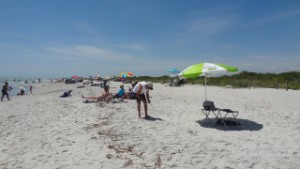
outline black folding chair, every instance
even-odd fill
[[[236,126],[240,126],[240,124],[237,120],[237,117],[239,113],[238,111],[234,111],[230,109],[224,109],[216,108],[214,104],[214,102],[205,100],[203,103],[203,107],[202,111],[206,117],[206,119],[211,120],[209,121],[213,122],[209,117],[211,111],[216,118],[218,122],[220,119],[220,124],[224,125],[227,130],[228,128],[226,122],[229,120],[236,124]],[[233,117],[229,117],[226,115],[231,114],[232,116]]]

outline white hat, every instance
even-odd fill
[[[148,82],[147,85],[152,91],[153,89],[153,84],[150,82]]]

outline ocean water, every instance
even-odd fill
[[[2,87],[6,81],[7,83],[8,81],[9,87],[12,89],[9,91],[9,95],[10,97],[17,96],[18,93],[20,92],[21,88],[24,88],[25,94],[30,94],[30,89],[29,91],[30,85],[34,84],[39,83],[39,78],[35,78],[13,77],[0,77],[0,81],[1,89],[2,91]],[[41,83],[49,83],[50,81],[51,80],[45,79],[41,79]],[[26,80],[29,83],[25,83]],[[7,97],[4,97],[4,101],[6,98]],[[0,98],[2,96],[2,92],[1,94]],[[34,89],[33,90],[34,92]]]

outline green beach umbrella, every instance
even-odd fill
[[[194,78],[202,76],[205,76],[205,101],[207,97],[206,92],[206,77],[209,77],[214,75],[223,74],[230,72],[232,72],[231,73],[239,71],[237,67],[230,66],[223,64],[205,63],[200,63],[188,67],[178,74],[180,78]]]

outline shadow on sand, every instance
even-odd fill
[[[152,121],[158,121],[156,120],[161,121],[163,120],[160,118],[153,117],[148,115],[148,116],[144,118],[145,120]]]
[[[235,124],[229,121],[227,122],[229,123],[228,125],[226,121],[227,127],[227,131],[233,130],[231,131],[238,130],[242,130],[257,131],[262,129],[263,128],[263,124],[259,124],[253,121],[244,119],[237,119],[238,123],[239,121],[240,126],[234,125]],[[221,130],[226,130],[225,126],[220,124],[216,118],[211,118],[210,117],[211,121],[207,119],[200,120],[196,121],[200,126],[207,128],[213,128]]]

